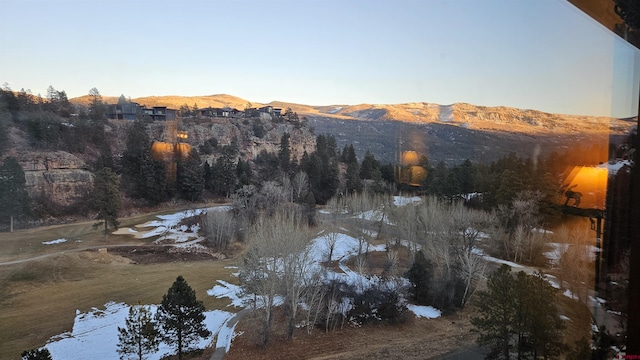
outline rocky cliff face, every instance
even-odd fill
[[[194,148],[198,149],[200,145],[211,139],[216,139],[218,146],[229,145],[235,140],[239,146],[240,154],[244,160],[252,160],[263,150],[274,153],[279,152],[280,140],[285,132],[290,134],[290,145],[292,157],[299,160],[306,150],[309,154],[315,150],[315,136],[306,126],[300,126],[295,123],[284,120],[275,121],[266,119],[222,118],[207,118],[205,119],[188,119],[180,121],[177,125],[177,130],[184,131],[188,134],[188,138],[184,141]],[[126,120],[112,120],[109,125],[114,135],[114,154],[121,154],[124,150],[127,129],[131,122]],[[160,122],[155,122],[148,125],[147,129],[151,138],[156,141],[172,142],[171,136],[167,124]],[[258,121],[263,131],[263,135],[259,138],[254,132],[254,121]],[[203,159],[211,162],[216,156],[216,152],[210,155],[200,154]]]
[[[24,170],[27,190],[31,198],[43,197],[60,206],[67,206],[72,204],[86,196],[92,187],[94,175],[87,168],[84,161],[72,154],[63,151],[45,152],[25,151],[15,156]]]

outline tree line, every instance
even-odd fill
[[[368,151],[361,160],[357,158],[352,143],[339,150],[334,136],[321,134],[317,136],[315,150],[304,153],[299,160],[291,157],[290,134],[284,133],[281,137],[278,152],[261,151],[253,160],[241,157],[238,142],[220,147],[216,138],[209,139],[193,149],[187,156],[176,156],[174,163],[168,164],[152,154],[151,148],[152,140],[147,132],[145,119],[134,120],[127,131],[124,153],[114,158],[104,125],[106,120],[105,105],[98,90],[94,88],[89,91],[90,103],[86,108],[70,108],[66,94],[51,87],[47,91],[47,99],[32,95],[27,91],[13,92],[7,86],[0,93],[0,127],[18,126],[29,135],[28,139],[34,147],[53,150],[62,150],[77,154],[91,154],[93,171],[97,173],[101,168],[108,167],[121,178],[121,190],[129,198],[142,201],[141,205],[156,205],[177,197],[189,201],[198,201],[209,195],[230,197],[245,186],[252,185],[259,189],[267,180],[282,184],[285,175],[290,183],[298,172],[304,172],[309,183],[307,203],[325,204],[334,195],[364,191],[393,193],[399,189],[451,199],[464,196],[470,206],[486,210],[508,205],[519,194],[526,190],[540,192],[544,203],[557,204],[560,193],[556,177],[562,166],[576,160],[566,154],[553,154],[536,162],[530,159],[522,159],[512,154],[489,164],[475,164],[468,160],[456,165],[447,165],[442,161],[433,166],[424,154],[418,163],[426,175],[418,184],[405,185],[402,178],[402,164],[382,164]],[[32,215],[37,217],[63,215],[71,211],[87,211],[82,206],[71,209],[54,209],[42,199],[34,199]],[[7,145],[7,131],[0,131],[0,150]],[[545,217],[551,213],[554,208],[550,206],[540,209]],[[213,161],[203,162],[201,154],[213,155]],[[254,134],[260,132],[260,121],[253,125]],[[73,121],[69,120],[70,110],[74,111]]]

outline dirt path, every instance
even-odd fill
[[[252,310],[249,308],[245,308],[239,312],[230,319],[225,322],[222,327],[218,334],[218,338],[216,344],[216,348],[214,353],[210,360],[222,360],[227,352],[227,344],[226,339],[222,342],[220,338],[221,334],[227,334],[230,343],[233,333],[234,329],[238,322],[248,314]]]
[[[70,249],[57,252],[49,253],[29,258],[4,262],[0,262],[0,266],[9,265],[19,264],[28,262],[38,260],[70,253],[92,250],[95,250],[103,248],[129,247],[142,246],[140,244],[112,244],[108,245],[104,245],[84,247],[74,249]],[[145,245],[148,246],[167,246],[165,245]]]

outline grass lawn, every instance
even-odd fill
[[[45,258],[12,265],[0,265],[0,359],[18,359],[21,352],[28,349],[43,346],[50,337],[71,330],[77,310],[85,313],[94,307],[102,308],[105,303],[112,301],[116,302],[158,304],[178,275],[182,275],[204,303],[207,310],[219,308],[234,312],[232,307],[226,308],[228,300],[207,296],[206,290],[211,289],[218,279],[233,282],[238,280],[230,275],[234,270],[224,267],[236,264],[236,260],[208,260],[184,262],[169,262],[146,265],[134,264],[124,257],[95,250],[79,251],[66,251],[77,249],[105,245],[104,236],[92,228],[93,221],[75,224],[45,227],[0,234],[0,262],[34,257],[46,254],[53,254]],[[141,244],[150,243],[151,239],[135,239],[130,236],[118,236],[110,235],[108,244]],[[154,218],[153,214],[123,220],[121,226],[125,227],[143,223]],[[67,242],[53,245],[42,245],[43,241],[53,240],[66,237]]]

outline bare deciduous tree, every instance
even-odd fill
[[[486,237],[495,228],[496,220],[491,214],[481,211],[470,209],[458,202],[450,203],[434,198],[426,198],[421,203],[406,205],[396,210],[394,219],[402,236],[411,243],[418,243],[426,258],[433,266],[433,277],[430,292],[433,297],[433,301],[443,306],[465,306],[470,296],[474,293],[479,279],[483,277],[486,266],[485,262],[478,254],[481,240]]]
[[[308,192],[309,188],[309,181],[307,173],[303,171],[298,171],[294,177],[291,183],[293,191],[293,195],[294,201],[299,201],[305,197]]]
[[[539,203],[543,197],[541,193],[536,191],[523,191],[508,205],[500,205],[497,212],[503,230],[502,234],[495,236],[494,240],[501,250],[500,256],[507,259],[511,259],[515,262],[523,262],[534,263],[542,261],[541,254],[546,242],[545,236],[537,231],[541,226],[542,217],[539,212]]]
[[[312,263],[309,252],[308,242],[311,237],[305,222],[301,215],[290,208],[282,208],[271,216],[261,215],[251,228],[247,241],[248,245],[248,250],[243,267],[240,273],[241,283],[246,292],[255,294],[256,304],[256,310],[260,313],[261,323],[261,345],[267,346],[270,336],[274,309],[281,299],[284,305],[288,318],[288,338],[292,337],[296,318],[301,301],[304,297],[308,281],[314,271],[318,271]]]
[[[203,220],[203,229],[208,243],[218,250],[226,248],[232,241],[235,231],[235,223],[233,217],[233,215],[226,211],[216,210],[208,211]]]
[[[338,235],[340,235],[336,232],[329,232],[323,236],[324,241],[327,248],[327,263],[329,263],[332,261],[334,249],[338,239]]]
[[[567,286],[573,295],[577,297],[579,301],[587,301],[588,297],[588,292],[594,280],[594,258],[590,244],[596,240],[591,240],[588,230],[581,231],[577,230],[569,231],[565,229],[560,231],[556,235],[563,244],[558,264],[558,269],[560,276],[561,286]]]

